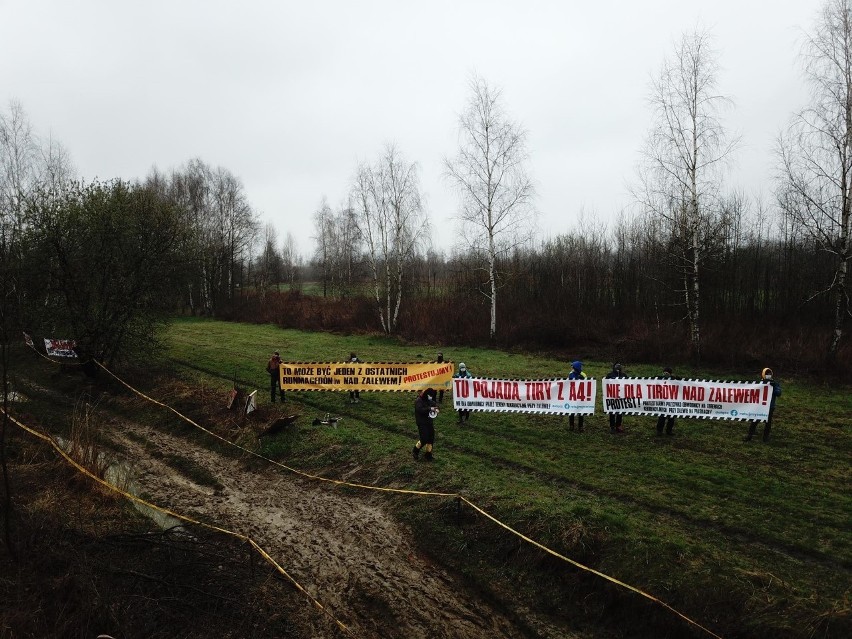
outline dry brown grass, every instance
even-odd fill
[[[67,450],[70,457],[94,475],[100,478],[104,478],[106,470],[109,465],[109,459],[98,443],[97,438],[100,418],[96,410],[96,405],[92,403],[89,395],[84,395],[77,401],[73,413]]]

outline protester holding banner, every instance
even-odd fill
[[[609,421],[610,431],[612,434],[624,432],[623,425],[623,415],[620,413],[609,412]],[[626,376],[620,363],[614,363],[612,369],[605,377],[607,379],[624,378]]]
[[[671,436],[673,435],[673,429],[675,422],[675,415],[660,415],[657,421],[656,428],[658,436],[663,436],[664,426],[665,428],[666,435]],[[669,366],[663,369],[662,376],[657,379],[670,380],[675,380],[679,378],[673,377],[672,370]]]
[[[270,376],[271,402],[274,403],[276,400],[276,390],[278,390],[281,402],[285,402],[285,396],[284,392],[280,387],[280,366],[282,362],[279,354],[276,350],[272,355],[267,364],[267,371]]]
[[[349,392],[350,403],[358,403],[360,400],[360,394],[358,390],[354,390]],[[352,363],[364,363],[357,356],[355,352],[350,353],[349,361]]]
[[[412,452],[413,458],[417,461],[422,447],[425,461],[433,461],[432,453],[435,435],[434,420],[437,416],[439,411],[437,404],[437,394],[434,389],[429,388],[419,393],[415,400],[414,407],[415,422],[417,426],[419,439],[414,446]]]
[[[772,389],[767,419],[764,423],[764,427],[762,440],[768,443],[771,427],[772,418],[776,402],[776,397],[782,395],[781,384],[773,379],[773,370],[767,367],[762,370],[761,375],[761,379],[762,383],[770,385]],[[743,441],[751,441],[756,431],[758,421],[751,421],[748,433]]]
[[[582,361],[574,361],[572,364],[572,370],[568,377],[569,380],[584,380],[588,377],[586,375],[582,370]],[[584,415],[579,413],[577,421],[577,432],[584,432]],[[569,413],[569,430],[574,431],[575,429],[575,413]]]
[[[438,403],[442,405],[444,394],[444,389],[440,389],[438,392]],[[444,363],[443,352],[437,352],[436,363]]]
[[[460,362],[458,370],[453,376],[453,378],[472,378],[471,374],[467,368],[465,362]],[[469,409],[458,409],[458,423],[460,424],[469,420],[470,415],[472,411]]]

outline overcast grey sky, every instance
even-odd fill
[[[21,102],[37,133],[62,141],[83,178],[143,178],[153,166],[168,172],[194,157],[229,169],[243,180],[251,205],[283,235],[292,231],[303,255],[312,251],[312,215],[325,195],[334,209],[343,204],[358,162],[375,160],[387,142],[394,142],[407,160],[417,162],[437,248],[452,248],[456,199],[441,177],[443,157],[455,155],[458,117],[468,98],[468,81],[474,72],[502,90],[506,111],[529,132],[529,172],[537,184],[541,237],[564,233],[576,224],[581,208],[611,222],[631,202],[628,189],[651,118],[648,102],[649,82],[682,34],[701,26],[713,34],[720,61],[719,90],[736,102],[725,123],[744,138],[730,182],[752,194],[771,189],[774,138],[808,97],[797,58],[804,31],[812,31],[820,0],[715,0],[702,3],[685,0],[510,1],[377,0],[296,2],[183,0],[0,0],[0,104],[5,111],[11,98]]]

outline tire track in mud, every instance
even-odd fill
[[[171,435],[150,427],[115,420],[109,436],[130,452],[138,472],[137,483],[153,500],[179,511],[190,511],[201,520],[246,534],[267,550],[305,588],[359,637],[420,638],[491,638],[570,637],[566,630],[530,616],[528,611],[509,612],[469,592],[464,583],[420,554],[412,539],[412,533],[365,500],[269,469],[247,470],[244,461],[218,455],[179,436]],[[223,488],[215,490],[183,478],[145,449],[151,447],[183,455],[216,476]]]

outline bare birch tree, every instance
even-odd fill
[[[739,138],[730,138],[719,117],[720,110],[731,102],[717,92],[717,64],[710,37],[706,32],[697,31],[683,36],[677,45],[673,56],[665,61],[659,74],[652,82],[650,101],[654,112],[654,120],[643,151],[643,164],[640,168],[640,186],[635,193],[646,214],[662,221],[672,240],[676,255],[672,255],[679,276],[693,352],[700,357],[701,339],[700,325],[701,275],[709,244],[713,242],[721,224],[719,201],[722,178],[726,162],[739,142]]]
[[[499,283],[498,260],[531,240],[535,233],[534,187],[525,167],[528,156],[525,131],[505,113],[501,99],[501,91],[490,86],[483,78],[475,77],[471,81],[471,96],[465,110],[459,118],[459,150],[455,158],[445,160],[445,176],[457,190],[460,200],[461,235],[475,255],[485,262],[486,279],[484,294],[490,303],[490,336],[493,340],[497,331],[497,302]]]
[[[852,2],[848,0],[828,0],[821,11],[815,31],[806,41],[803,51],[805,73],[812,92],[810,105],[795,115],[789,127],[779,140],[778,153],[780,163],[779,202],[785,215],[793,219],[815,241],[818,248],[834,256],[835,266],[832,280],[822,292],[832,297],[833,315],[833,330],[828,349],[829,358],[834,359],[843,336],[845,318],[850,315],[848,272],[852,249],[850,242],[850,212],[852,208]]]
[[[279,284],[282,276],[282,260],[277,247],[277,231],[273,223],[266,223],[263,229],[262,245],[254,269],[254,281],[257,294],[262,304],[265,300],[270,286]]]
[[[10,533],[10,515],[12,507],[11,491],[6,460],[6,446],[8,427],[9,354],[10,330],[18,318],[20,307],[19,277],[20,273],[20,247],[24,218],[25,201],[34,185],[35,165],[37,146],[31,125],[20,103],[11,100],[8,113],[0,112],[0,366],[2,374],[2,406],[4,413],[0,426],[0,462],[3,478],[3,499],[0,505],[4,522],[4,540],[10,553],[14,554]]]
[[[281,251],[283,274],[284,278],[288,285],[289,289],[293,289],[296,283],[301,260],[297,249],[297,245],[295,237],[292,233],[288,231],[285,236]]]
[[[36,181],[38,160],[38,144],[31,125],[21,104],[16,101],[10,101],[8,113],[0,112],[0,211],[4,224],[12,224],[18,231],[23,223],[23,213],[26,198]]]
[[[320,206],[314,214],[314,222],[316,247],[314,259],[321,271],[324,297],[328,295],[332,272],[332,250],[334,242],[334,233],[335,229],[333,212],[325,196],[323,196]]]
[[[374,297],[381,326],[387,334],[395,331],[404,294],[404,281],[414,258],[428,238],[429,226],[422,207],[417,165],[404,160],[393,145],[388,145],[383,155],[375,166],[362,165],[358,168],[351,194],[351,208],[355,213],[360,237],[366,246],[366,259],[373,281]]]

